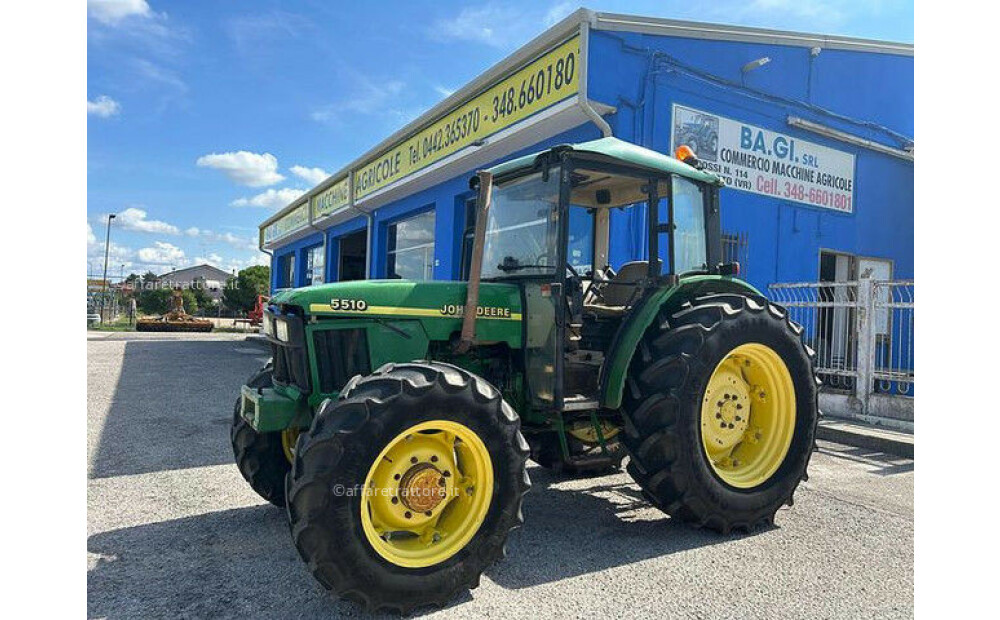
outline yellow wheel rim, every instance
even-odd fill
[[[795,390],[788,368],[779,355],[767,345],[748,343],[734,348],[717,366],[710,377],[704,396],[701,411],[701,432],[703,449],[715,473],[726,483],[734,487],[746,489],[761,485],[774,475],[786,457],[793,437],[796,417]]]
[[[484,521],[492,500],[494,481],[492,461],[485,445],[476,433],[462,424],[444,420],[436,420],[414,425],[393,438],[380,453],[369,470],[364,485],[361,506],[361,521],[367,541],[383,558],[396,565],[409,568],[428,567],[445,561],[467,545]]]
[[[295,447],[301,430],[297,427],[285,429],[281,433],[281,441],[284,454],[290,465],[294,462]]]

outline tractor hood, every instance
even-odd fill
[[[395,279],[339,282],[287,290],[277,293],[271,300],[272,304],[301,306],[307,316],[326,317],[357,317],[362,316],[431,319],[461,319],[466,298],[467,283],[451,281],[413,281]],[[477,316],[484,321],[521,321],[521,300],[518,287],[512,284],[481,282]]]

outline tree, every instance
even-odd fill
[[[255,265],[239,271],[237,277],[229,279],[223,292],[223,301],[229,308],[240,311],[247,312],[253,308],[258,295],[267,295],[270,285],[270,267],[263,265]]]
[[[151,271],[147,271],[141,278],[142,282],[144,288],[148,288],[157,281],[158,278],[156,274]]]
[[[195,292],[189,288],[182,289],[182,298],[185,312],[193,315],[198,311],[199,305],[197,297]]]
[[[140,311],[144,314],[162,314],[168,311],[170,307],[170,300],[172,292],[168,289],[162,288],[152,288],[140,290],[137,300],[137,305]]]
[[[214,308],[216,302],[205,289],[204,286],[197,286],[191,289],[193,293],[197,308],[204,312],[208,312]],[[185,298],[185,306],[187,309],[187,298]],[[189,313],[194,314],[193,310],[188,309]]]

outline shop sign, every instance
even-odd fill
[[[845,213],[853,213],[855,159],[854,154],[834,149],[707,112],[674,104],[672,118],[671,153],[682,143],[690,146],[708,170],[720,176],[727,186],[736,189]]]
[[[347,206],[349,201],[349,177],[345,177],[315,196],[311,200],[311,208],[314,221],[332,214],[339,211]]]
[[[354,195],[356,200],[409,176],[452,154],[578,93],[582,65],[580,59],[580,36],[576,35],[468,101],[459,105],[413,135],[399,142],[353,170]]]
[[[308,224],[308,203],[304,202],[265,228],[263,234],[263,243],[270,243],[300,229]]]

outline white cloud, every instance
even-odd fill
[[[149,233],[166,234],[179,234],[179,228],[163,221],[147,219],[147,211],[138,208],[130,207],[118,213],[113,224],[118,226],[126,230]]]
[[[561,0],[557,3],[537,2],[526,8],[515,8],[497,1],[491,1],[476,7],[464,6],[455,17],[437,19],[427,31],[428,38],[440,41],[462,41],[484,44],[495,47],[507,49],[522,45],[541,32],[567,16],[575,10],[578,4],[567,0]]]
[[[433,87],[436,92],[440,94],[444,99],[452,95],[455,91],[455,89],[451,89],[438,85]]]
[[[317,167],[310,168],[298,165],[294,165],[289,169],[293,174],[305,180],[314,185],[317,185],[329,177],[329,173],[322,169]]]
[[[240,198],[231,202],[231,206],[242,207],[256,207],[274,209],[279,209],[286,206],[296,199],[304,194],[306,190],[291,188],[283,188],[276,190],[272,188],[249,198]]]
[[[90,223],[87,223],[87,247],[88,275],[92,277],[100,277],[103,273],[105,246],[104,238],[98,239],[94,232]],[[117,275],[123,266],[127,269],[133,266],[134,252],[131,248],[119,245],[112,241],[108,250],[108,275]]]
[[[547,28],[554,25],[569,15],[575,10],[576,6],[573,2],[565,1],[552,6],[547,12],[544,19],[544,23]]]
[[[196,227],[190,227],[184,231],[187,236],[196,237],[203,232],[210,232],[208,231],[202,231]]]
[[[106,25],[115,25],[130,17],[152,17],[153,13],[146,0],[88,0],[87,7],[89,16]]]
[[[215,241],[226,243],[236,248],[257,250],[258,239],[255,237],[242,237],[229,232],[217,234],[212,236]]]
[[[348,112],[367,115],[387,115],[393,117],[401,116],[401,112],[395,105],[405,88],[405,83],[397,80],[391,80],[383,83],[377,82],[360,75],[355,75],[351,78],[355,83],[351,96],[313,111],[309,116],[315,121],[332,124],[339,122],[343,113]],[[394,105],[387,109],[387,104]]]
[[[464,7],[457,16],[449,19],[439,19],[431,26],[431,37],[447,40],[472,41],[498,47],[505,47],[510,43],[509,26],[524,18],[511,8],[495,4],[489,4],[479,7]]]
[[[195,257],[191,263],[197,265],[206,263],[217,267],[223,264],[225,260],[222,256],[216,253],[210,253],[205,257]]]
[[[121,107],[118,102],[106,95],[100,95],[93,101],[87,100],[87,111],[88,115],[94,115],[102,118],[106,118],[119,114]]]
[[[142,248],[138,250],[138,257],[141,262],[149,265],[160,266],[174,266],[181,264],[185,261],[185,252],[178,247],[166,242],[156,241],[153,247]]]
[[[236,151],[238,152],[213,153],[199,157],[196,163],[199,167],[206,167],[215,169],[220,171],[233,181],[239,184],[251,187],[260,187],[274,184],[283,181],[285,177],[277,172],[278,164],[277,159],[269,153],[260,154],[246,151]]]

